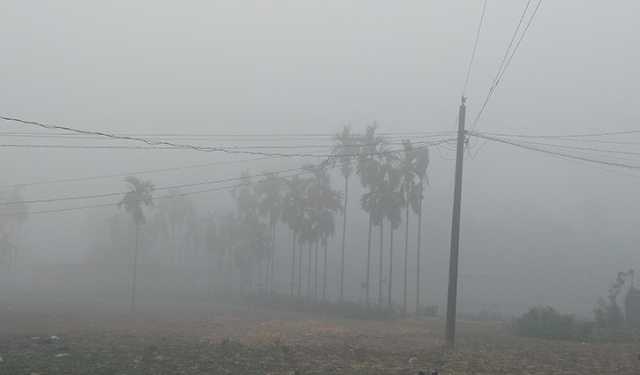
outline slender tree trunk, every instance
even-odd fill
[[[393,270],[393,257],[394,235],[394,231],[393,224],[390,223],[390,236],[389,259],[389,267],[388,290],[388,308],[391,309],[392,305],[392,292]]]
[[[297,295],[300,297],[302,294],[302,266],[303,262],[304,248],[303,244],[298,243],[299,252],[298,263],[298,276],[297,291]]]
[[[328,269],[327,271],[328,263],[328,241],[325,240],[324,245],[324,258],[323,277],[323,281],[322,298],[325,302],[327,298],[326,292],[327,290],[327,275]]]
[[[379,278],[378,283],[378,304],[380,308],[383,303],[383,247],[384,243],[383,239],[384,227],[384,220],[381,220],[380,225],[380,231],[379,236],[380,234],[379,255],[379,270],[378,274]]]
[[[420,182],[420,200],[418,210],[418,216],[417,239],[417,261],[416,265],[417,269],[416,278],[416,311],[418,314],[420,307],[420,291],[421,279],[420,281],[421,262],[420,258],[421,252],[422,223],[422,217],[423,195],[423,180],[421,177]]]
[[[312,288],[312,254],[313,244],[309,242],[308,249],[308,253],[307,274],[307,296],[311,298]]]
[[[340,277],[340,289],[339,300],[343,302],[344,290],[344,281],[345,259],[346,233],[347,223],[347,219],[348,189],[349,185],[348,183],[349,179],[348,176],[345,176],[345,180],[344,187],[345,191],[343,211],[343,228],[342,239],[341,254]]]
[[[292,245],[291,243],[292,251],[291,273],[290,288],[290,295],[293,296],[294,294],[295,281],[296,257],[296,234],[293,230],[291,235],[292,239]]]
[[[404,274],[403,297],[403,313],[406,314],[407,312],[407,304],[408,282],[408,260],[409,238],[409,218],[410,220],[409,211],[409,200],[407,199],[405,210],[405,241],[404,264]]]
[[[372,217],[370,213],[369,215],[368,238],[367,246],[366,267],[366,280],[365,284],[366,294],[366,304],[368,308],[370,305],[370,279],[371,259],[371,255],[372,233],[372,226],[373,228]]]
[[[139,224],[135,224],[135,245],[133,261],[132,279],[131,290],[131,296],[130,309],[132,313],[136,311],[136,294],[137,272],[138,255],[139,247]]]
[[[265,294],[269,293],[268,292],[268,286],[270,275],[269,276],[270,268],[270,254],[267,254],[266,259],[265,257],[264,277],[264,287],[263,289]]]
[[[318,287],[319,283],[318,274],[318,265],[319,267],[318,261],[319,243],[320,242],[316,241],[314,251],[314,276],[313,295],[314,299],[317,299],[318,293]]]
[[[213,268],[213,262],[214,264],[213,258],[213,254],[209,253],[206,254],[207,262],[207,296],[209,301],[213,300],[212,299],[213,291],[213,273],[214,275]]]
[[[272,247],[273,245],[271,256],[270,270],[269,291],[272,295],[274,291],[275,272],[276,250],[276,222],[272,223]]]

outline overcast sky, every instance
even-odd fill
[[[376,120],[384,132],[454,130],[463,81],[482,4],[480,0],[353,1],[337,0],[313,1],[69,1],[41,2],[4,0],[0,6],[0,114],[87,129],[120,132],[245,132],[250,133],[333,132],[348,123],[359,129]],[[521,298],[546,300],[546,290],[566,282],[567,287],[549,293],[549,301],[563,303],[562,292],[583,295],[566,303],[588,308],[594,294],[604,294],[616,271],[639,265],[637,177],[493,143],[482,145],[474,141],[466,162],[463,211],[462,267],[463,283],[475,284],[479,295],[500,294],[495,285],[523,290]],[[581,133],[635,129],[639,123],[637,87],[640,83],[640,4],[636,1],[546,0],[476,130],[539,134]],[[60,150],[3,150],[0,164],[7,183],[108,173],[213,160],[226,157],[184,152],[132,152]],[[473,118],[481,106],[526,0],[490,0],[468,91],[469,117]],[[453,152],[434,153],[428,199],[432,214],[426,221],[434,284],[445,276],[450,222]],[[116,182],[32,190],[34,198],[61,192],[104,191],[122,183]],[[21,128],[0,122],[0,131]],[[174,178],[198,180],[198,176],[182,175]]]

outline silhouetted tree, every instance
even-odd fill
[[[276,174],[270,174],[256,186],[256,190],[258,197],[258,201],[259,211],[262,216],[267,218],[270,232],[272,248],[271,248],[267,258],[267,263],[265,283],[268,291],[273,292],[273,280],[275,272],[276,227],[278,222],[282,215],[283,209],[283,202],[284,184],[283,179]]]
[[[241,268],[240,272],[243,277],[243,282],[248,283],[249,289],[253,286],[256,274],[259,274],[261,269],[259,265],[269,258],[269,254],[271,247],[271,237],[268,233],[267,225],[260,221],[259,208],[259,200],[256,188],[249,176],[245,171],[243,175],[242,183],[234,189],[232,194],[236,202],[237,215],[241,233],[234,253],[234,257],[237,265]]]
[[[410,218],[409,214],[411,202],[416,199],[417,188],[416,159],[416,152],[411,142],[407,140],[403,142],[403,152],[399,167],[401,174],[401,180],[400,187],[405,207],[405,235],[403,289],[403,313],[407,314],[408,273],[409,230]]]
[[[286,191],[284,194],[282,202],[282,220],[289,228],[292,233],[292,243],[291,270],[290,293],[293,297],[297,285],[298,295],[300,291],[300,283],[301,273],[298,271],[298,282],[296,282],[296,265],[300,263],[299,270],[301,267],[301,261],[302,251],[300,251],[300,257],[296,260],[296,245],[301,243],[300,234],[302,230],[304,211],[304,199],[306,187],[308,180],[296,175],[285,180]]]
[[[156,215],[160,225],[164,229],[163,232],[167,234],[171,249],[176,260],[181,263],[186,263],[186,251],[191,239],[192,231],[195,226],[195,209],[191,200],[177,190],[170,190],[168,196],[161,200],[157,206]]]
[[[381,199],[382,211],[384,217],[389,223],[390,240],[389,251],[389,263],[388,282],[387,284],[388,290],[387,296],[388,300],[388,308],[392,307],[393,264],[394,234],[401,222],[401,211],[404,204],[403,196],[400,190],[401,174],[401,170],[396,166],[397,162],[397,157],[393,154],[387,154],[385,157],[385,162],[383,166],[384,176],[381,182],[380,190],[382,195]]]
[[[129,190],[119,203],[119,207],[124,207],[125,211],[131,215],[135,226],[135,247],[133,259],[132,279],[131,290],[131,303],[130,308],[133,313],[136,307],[136,296],[137,270],[139,247],[139,238],[140,226],[144,224],[146,220],[143,207],[153,205],[153,199],[152,194],[154,187],[150,181],[142,181],[136,177],[130,176],[124,179],[128,186]]]
[[[314,283],[314,297],[317,297],[318,288],[317,275],[318,263],[317,256],[317,252],[319,245],[323,245],[324,253],[323,284],[322,291],[322,297],[326,299],[327,265],[327,256],[328,238],[334,234],[335,230],[335,214],[342,209],[341,203],[341,194],[332,188],[330,178],[326,168],[326,163],[321,165],[312,167],[306,167],[314,174],[307,190],[307,205],[308,215],[311,222],[310,228],[312,232],[311,237],[315,244],[316,252],[315,256]]]
[[[340,171],[344,179],[344,192],[343,215],[342,237],[341,248],[340,268],[339,291],[339,300],[342,301],[344,294],[344,279],[345,257],[346,236],[347,226],[348,201],[349,189],[349,177],[353,174],[354,168],[353,162],[354,158],[353,155],[357,153],[359,146],[356,138],[351,132],[350,127],[345,126],[341,132],[337,134],[334,138],[335,143],[332,152],[335,155],[340,155],[332,161],[340,164]]]
[[[421,253],[422,227],[423,204],[424,196],[424,188],[425,182],[428,182],[427,174],[427,170],[429,163],[429,149],[425,146],[416,150],[415,166],[414,170],[418,178],[418,183],[415,191],[412,195],[411,201],[413,210],[418,216],[417,234],[416,273],[416,311],[419,311],[420,307],[421,263],[420,257]]]
[[[361,197],[361,207],[369,215],[366,264],[365,287],[365,301],[367,306],[370,306],[371,266],[371,248],[372,230],[373,226],[381,225],[381,218],[376,201],[375,188],[376,181],[380,179],[381,169],[378,159],[378,154],[383,148],[383,143],[381,138],[376,135],[377,126],[375,124],[367,127],[365,134],[358,139],[360,145],[356,167],[356,171],[360,178],[361,185],[367,190]]]
[[[7,196],[1,198],[6,203],[0,212],[0,255],[6,262],[8,269],[16,265],[19,248],[18,241],[20,230],[28,217],[28,207],[22,195],[22,187],[18,186],[13,189]]]

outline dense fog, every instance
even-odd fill
[[[128,310],[132,255],[135,247],[135,215],[118,204],[130,189],[124,179],[131,175],[155,185],[153,206],[142,205],[145,218],[139,229],[138,307],[150,310],[181,304],[195,304],[214,296],[264,287],[288,296],[291,286],[291,226],[276,214],[273,264],[265,257],[269,244],[238,245],[253,238],[251,228],[230,222],[243,217],[243,192],[253,189],[234,180],[216,185],[209,182],[251,175],[255,187],[260,187],[267,171],[289,179],[304,165],[317,166],[335,152],[336,136],[348,125],[362,150],[366,128],[375,125],[379,138],[402,159],[402,140],[409,139],[422,153],[430,140],[422,206],[420,302],[444,312],[448,272],[455,143],[434,143],[455,138],[458,106],[481,3],[472,1],[328,1],[202,1],[189,3],[148,1],[46,2],[3,1],[0,19],[0,104],[1,115],[86,130],[129,135],[205,147],[258,151],[259,154],[160,148],[137,142],[74,134],[0,120],[1,179],[4,214],[0,300],[8,306],[83,306],[88,309],[122,311]],[[511,316],[539,303],[587,317],[619,272],[638,267],[637,170],[571,160],[470,136],[465,152],[460,254],[459,313],[489,313]],[[468,92],[468,129],[480,132],[551,135],[631,131],[639,121],[637,87],[640,82],[640,25],[635,19],[640,8],[636,1],[547,1],[478,123],[474,122],[522,9],[522,2],[490,1]],[[355,155],[349,185],[344,281],[344,299],[364,305],[368,220],[360,200],[370,189],[362,184]],[[321,202],[319,210],[332,217],[334,229],[327,236],[326,299],[339,299],[344,182],[338,159],[329,157],[326,171],[302,175],[335,194],[336,208]],[[392,303],[402,307],[406,209],[400,205],[401,218],[394,236]],[[408,309],[415,310],[417,214],[409,212]],[[606,138],[605,144],[575,143],[571,146],[623,150],[640,141],[635,133]],[[371,245],[371,302],[378,302],[378,227],[374,227]],[[384,224],[384,303],[388,294],[389,228]],[[260,254],[246,266],[232,251],[249,246]],[[637,155],[609,156],[605,160],[637,165]],[[15,215],[15,201],[57,200],[24,204],[25,217]],[[321,294],[324,238],[320,235],[311,244],[319,243]],[[270,227],[268,214],[255,214],[261,226]],[[293,275],[309,277],[306,262]],[[571,153],[590,158],[586,149]],[[287,154],[267,157],[259,152]],[[316,281],[300,280],[308,288]]]

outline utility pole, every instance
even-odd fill
[[[463,95],[459,109],[456,158],[455,180],[453,206],[450,252],[449,277],[447,305],[446,328],[446,341],[448,346],[453,347],[455,343],[456,315],[457,299],[458,267],[459,244],[460,232],[460,221],[462,189],[463,164],[465,139],[466,133],[465,129],[466,107],[466,99]]]

